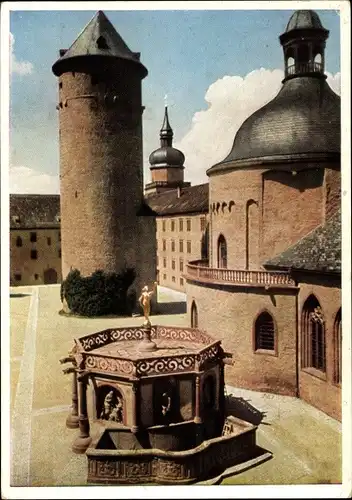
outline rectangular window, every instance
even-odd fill
[[[61,241],[61,231],[59,231],[58,236],[58,241]]]
[[[172,220],[171,223],[171,231],[175,231],[175,220]]]
[[[187,241],[187,253],[191,253],[191,241]]]
[[[175,270],[175,260],[172,260],[172,270]]]
[[[61,249],[59,249],[58,252],[58,257],[61,258]]]
[[[184,268],[184,264],[182,258],[179,262],[180,273],[181,272],[183,272]]]
[[[171,251],[174,252],[175,250],[175,242],[173,239],[171,242]]]
[[[17,273],[19,274],[15,274],[14,277],[16,281],[21,281],[21,274]]]
[[[166,251],[166,241],[164,238],[163,243],[163,251]]]
[[[175,283],[176,281],[175,276],[172,276],[172,282]]]
[[[35,281],[36,280],[38,280],[39,276],[38,274],[34,274]]]
[[[30,235],[30,242],[37,242],[37,233],[35,232],[31,232]]]
[[[180,278],[180,285],[183,286],[184,284],[184,279],[182,278]]]
[[[31,250],[31,251],[30,255],[31,259],[36,260],[37,258],[37,250]]]
[[[183,250],[184,252],[183,247],[183,240],[180,240],[179,243],[179,250],[182,254]]]
[[[167,266],[167,261],[165,257],[163,260],[163,267],[166,268]]]
[[[191,231],[191,219],[187,219],[186,223],[187,225],[187,230],[188,232]]]
[[[200,220],[200,229],[203,233],[205,231],[206,227],[206,219],[205,217],[201,217]]]
[[[183,220],[181,217],[179,220],[179,231],[182,232],[183,230]]]
[[[163,274],[163,278],[166,282],[167,276],[166,274]]]
[[[164,219],[162,222],[162,231],[165,232],[166,230],[166,222]]]
[[[50,246],[51,244],[51,237],[47,237],[47,245]]]

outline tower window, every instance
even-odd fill
[[[37,258],[37,250],[31,250],[30,255],[30,256],[32,260],[36,260]]]
[[[62,89],[63,85],[63,83],[61,82],[59,82],[59,89]]]
[[[97,39],[96,45],[97,44],[98,49],[109,49],[109,47],[106,41],[105,37],[101,36]]]
[[[302,324],[302,366],[307,368],[312,367],[325,373],[326,368],[325,339],[325,321],[322,310],[318,301],[314,295],[310,295],[306,301],[303,308],[301,326]]]
[[[16,247],[22,247],[22,239],[19,235],[16,239]]]
[[[51,244],[51,237],[47,237],[47,245],[50,246]]]
[[[30,235],[30,242],[37,242],[37,233],[35,232],[31,232]]]
[[[227,268],[227,245],[225,237],[221,234],[218,239],[218,268]]]
[[[275,351],[275,328],[273,319],[270,313],[263,311],[257,318],[255,322],[255,350],[262,350]]]
[[[179,240],[179,250],[182,254],[183,250],[184,252],[183,247],[183,240]]]
[[[341,356],[342,350],[342,335],[341,312],[341,307],[336,315],[334,326],[334,334],[333,338],[334,350],[334,368],[333,379],[335,384],[341,384],[342,376],[342,354]]]

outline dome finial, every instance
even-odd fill
[[[172,146],[173,132],[169,122],[168,111],[166,103],[167,95],[165,95],[164,99],[165,103],[165,107],[164,118],[162,126],[160,132],[161,146]]]

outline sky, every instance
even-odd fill
[[[247,117],[274,97],[280,89],[283,76],[283,52],[278,39],[294,10],[149,10],[129,11],[104,9],[105,13],[131,50],[141,53],[141,62],[148,68],[148,76],[141,82],[144,108],[143,121],[144,182],[150,182],[148,155],[159,146],[159,133],[164,114],[165,96],[171,125],[174,131],[174,145],[185,154],[185,180],[196,184],[207,181],[206,170],[226,156],[231,149],[235,133]],[[10,11],[10,170],[9,181],[10,193],[59,193],[58,113],[56,106],[58,99],[58,83],[50,68],[58,57],[59,49],[69,47],[96,12],[72,10],[66,11],[19,11]],[[336,93],[340,93],[340,17],[336,10],[316,10],[323,24],[330,32],[325,53],[328,82]],[[144,2],[138,2],[142,10]]]

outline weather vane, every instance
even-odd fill
[[[169,106],[168,105],[167,101],[168,97],[167,93],[166,95],[165,93],[164,99],[165,107]]]

